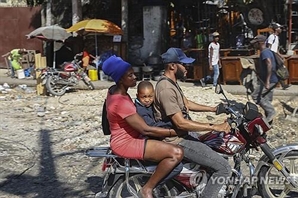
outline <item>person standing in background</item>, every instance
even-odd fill
[[[12,51],[11,49],[8,59],[9,59],[9,63],[11,68],[11,78],[15,78],[15,70],[23,69],[22,68],[22,67],[20,62],[22,58],[23,57],[21,56],[27,52],[26,49],[13,49]]]
[[[218,32],[214,32],[212,35],[213,37],[213,41],[209,44],[208,49],[208,54],[209,70],[212,71],[212,76],[210,75],[207,76],[199,80],[203,88],[204,87],[206,86],[206,81],[210,80],[213,76],[213,88],[214,87],[217,85],[218,79],[220,73],[219,69],[221,68],[220,57],[220,44],[218,43],[219,39],[219,34]]]
[[[87,67],[88,67],[90,62],[90,58],[94,59],[97,57],[95,57],[87,51],[87,50],[86,46],[83,50],[82,63],[83,68],[84,72],[87,72]]]
[[[282,30],[281,31],[282,26],[280,24],[276,23],[274,23],[272,27],[274,31],[268,38],[267,41],[267,47],[272,51],[276,53],[281,57],[281,54],[279,52],[279,34],[280,34]],[[283,80],[281,80],[279,81],[281,85],[283,90],[285,90],[290,87],[290,85],[285,83]]]
[[[203,49],[204,45],[204,36],[201,30],[198,30],[196,36],[195,37],[196,45],[197,49]]]

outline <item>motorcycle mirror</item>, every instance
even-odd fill
[[[215,88],[215,93],[219,94],[223,94],[223,95],[225,98],[229,106],[230,106],[230,105],[229,101],[224,93],[223,89],[221,85],[222,84],[217,84]]]
[[[74,56],[74,60],[76,60],[78,58],[76,57],[83,56],[83,52],[81,52],[79,53]]]
[[[215,93],[219,94],[223,93],[223,88],[222,90],[221,84],[217,84],[215,88]]]

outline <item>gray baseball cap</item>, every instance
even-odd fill
[[[252,44],[259,42],[265,42],[267,38],[263,35],[259,35],[255,36],[253,40],[250,41],[251,45]]]

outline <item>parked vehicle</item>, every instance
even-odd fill
[[[245,104],[232,104],[226,97],[220,84],[216,88],[216,93],[223,94],[227,102],[226,105],[221,106],[218,113],[225,113],[229,115],[228,120],[231,127],[231,131],[228,135],[222,132],[212,131],[201,136],[198,138],[228,160],[233,161],[232,173],[231,176],[220,191],[218,197],[240,198],[245,197],[250,197],[258,191],[263,198],[286,197],[298,197],[298,144],[284,145],[277,148],[270,147],[266,139],[266,134],[271,127],[258,110],[257,106],[249,101]],[[150,177],[157,164],[137,160],[125,159],[113,154],[109,147],[98,147],[93,149],[88,150],[86,154],[91,157],[103,157],[104,161],[102,166],[102,170],[105,174],[101,192],[97,193],[96,197],[103,197],[116,198],[123,197],[137,197],[137,193]],[[203,167],[184,159],[182,162],[184,167],[180,174],[173,179],[162,185],[157,186],[154,191],[154,197],[199,197],[210,178],[208,167]],[[263,151],[264,155],[259,159],[255,168],[253,161],[257,159],[253,154],[252,150],[259,150],[259,148]],[[245,163],[250,173],[243,174]]]
[[[56,96],[60,96],[64,95],[66,91],[75,87],[79,82],[81,80],[87,85],[89,89],[94,90],[95,88],[87,74],[83,71],[82,67],[80,66],[81,62],[82,61],[78,58],[82,56],[82,53],[80,53],[75,55],[74,60],[70,62],[66,62],[61,65],[61,71],[60,69],[48,68],[43,69],[41,73],[41,78],[42,82],[46,87],[47,91],[51,94]]]

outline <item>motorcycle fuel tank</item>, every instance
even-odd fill
[[[210,132],[205,134],[199,137],[200,141],[212,148],[214,150],[220,153],[229,155],[233,155],[238,152],[239,152],[245,148],[246,142],[246,141],[242,135],[237,131],[233,134],[226,134],[223,132],[212,131]]]
[[[72,63],[65,63],[63,66],[63,70],[66,72],[73,72],[78,70],[78,66],[77,68],[76,65]]]

